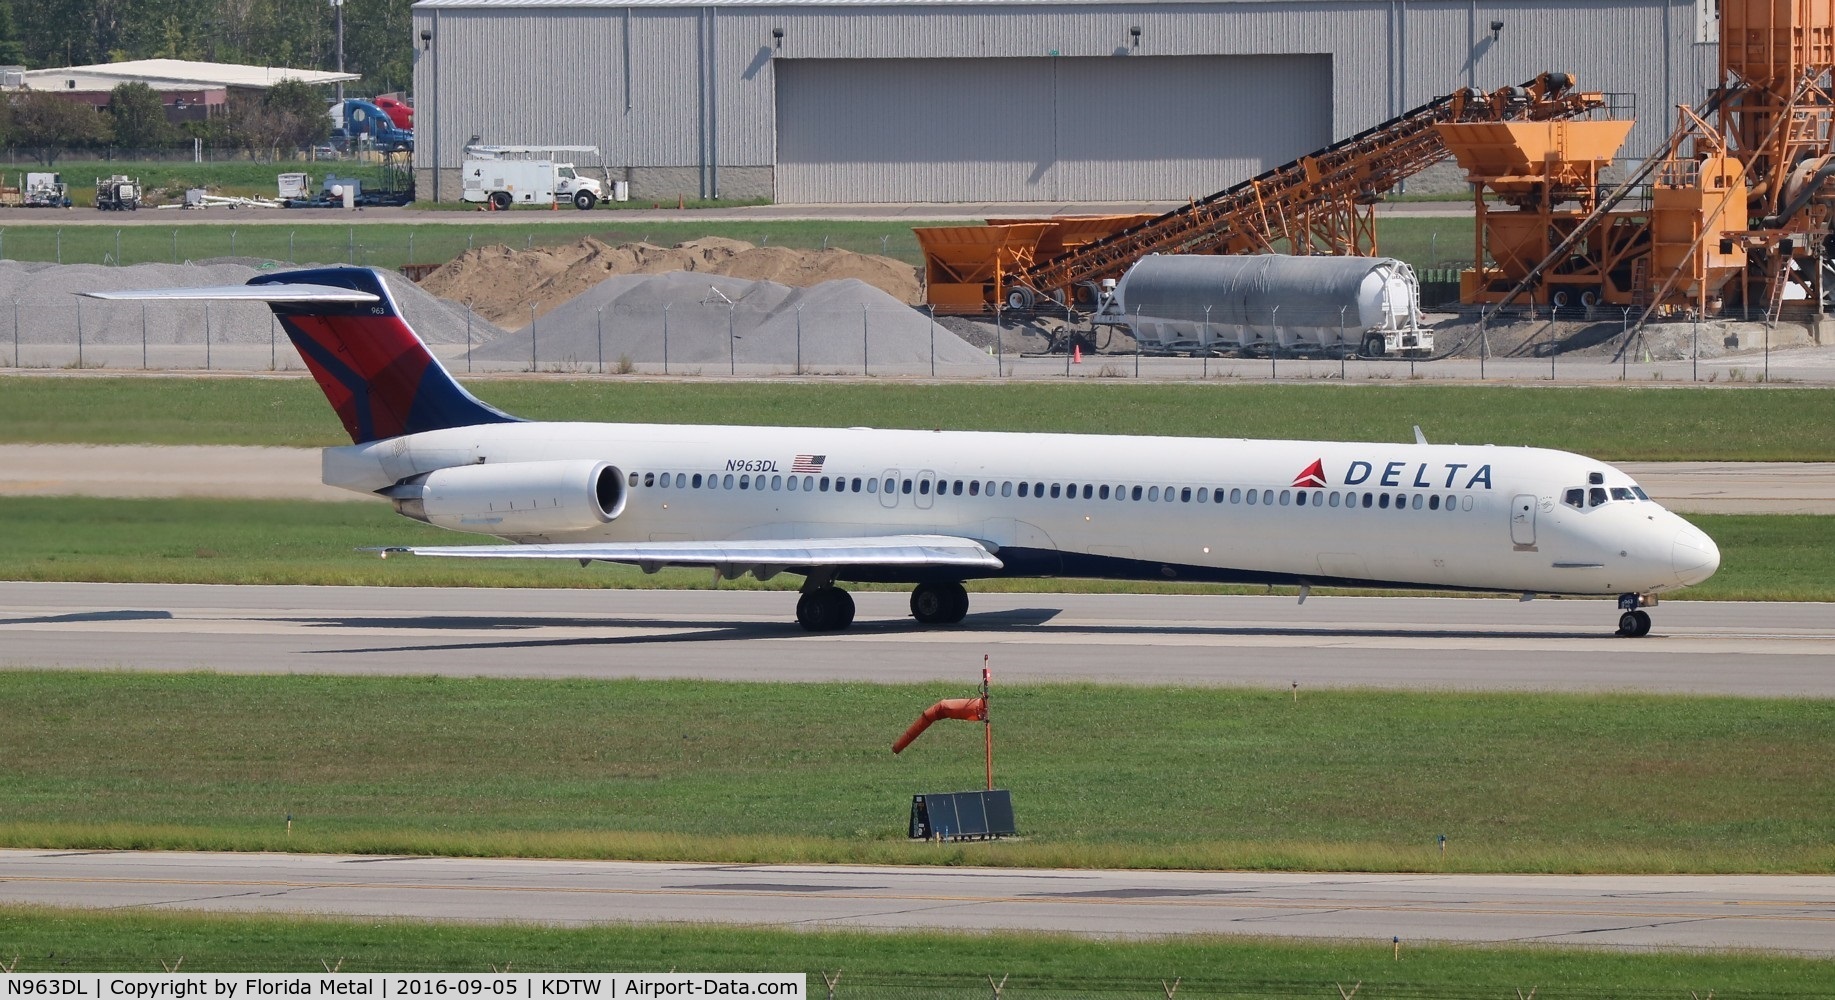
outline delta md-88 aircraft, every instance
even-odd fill
[[[808,631],[846,630],[855,614],[843,581],[912,584],[911,614],[927,626],[961,622],[969,608],[965,580],[1026,576],[1299,585],[1301,601],[1313,586],[1615,596],[1619,636],[1646,636],[1659,595],[1706,580],[1719,566],[1714,541],[1654,501],[1622,471],[1582,455],[1535,448],[1428,444],[1406,444],[905,430],[526,421],[491,407],[461,388],[404,321],[384,281],[369,268],[328,268],[258,276],[242,286],[85,294],[102,299],[227,299],[268,302],[354,441],[323,450],[323,480],[328,485],[388,498],[402,515],[458,531],[494,536],[514,543],[389,549],[439,557],[548,559],[712,568],[719,577],[801,575],[796,620]]]

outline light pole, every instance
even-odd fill
[[[336,40],[336,67],[339,74],[343,74],[345,69],[344,56],[344,36],[342,10],[345,0],[328,0],[329,5],[334,9]],[[341,115],[344,98],[344,81],[340,78],[336,83],[336,97]]]

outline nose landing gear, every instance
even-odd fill
[[[1634,638],[1644,637],[1651,631],[1652,619],[1646,611],[1642,610],[1643,606],[1653,606],[1657,603],[1654,595],[1630,594],[1619,595],[1618,604],[1621,611],[1616,636]]]

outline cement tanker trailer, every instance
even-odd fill
[[[1432,334],[1418,325],[1418,281],[1409,265],[1393,258],[1271,255],[1155,255],[1144,256],[1111,288],[1104,288],[1093,322],[1128,327],[1143,351],[1171,353],[1258,350],[1357,352],[1365,356],[1420,356],[1432,351]]]

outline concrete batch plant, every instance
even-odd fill
[[[1637,120],[1621,155],[1635,161],[1663,144],[1679,104],[1693,104],[1717,81],[1718,0],[1153,0],[777,0],[421,0],[413,6],[417,140],[414,163],[421,198],[458,200],[463,149],[468,143],[593,145],[604,151],[611,179],[628,181],[635,201],[766,197],[781,203],[1180,201],[1209,194],[1463,87],[1491,91],[1557,68],[1610,99],[1614,116]],[[1463,174],[1449,165],[1410,182],[1463,191]]]

